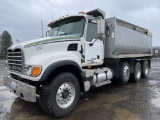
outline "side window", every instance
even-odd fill
[[[92,40],[92,39],[97,37],[97,24],[92,22],[89,22],[88,25],[86,37],[86,41],[91,42]]]
[[[57,36],[58,31],[58,27],[54,27],[56,28],[52,28],[49,33],[49,36]]]

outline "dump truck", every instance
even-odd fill
[[[8,48],[6,67],[8,74],[3,78],[4,84],[7,87],[20,98],[26,101],[37,102],[45,112],[56,117],[62,117],[67,115],[73,111],[78,103],[80,96],[89,91],[91,87],[99,87],[110,83],[125,84],[129,81],[137,83],[143,78],[147,78],[151,64],[152,52],[152,34],[146,29],[119,19],[115,17],[107,18],[105,12],[99,9],[95,9],[86,13],[82,12],[76,15],[66,16],[52,22],[47,25],[51,28],[47,34],[47,37],[20,43],[12,46]]]

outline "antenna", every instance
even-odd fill
[[[41,26],[42,36],[41,36],[43,39],[43,23],[41,19]]]

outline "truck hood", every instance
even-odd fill
[[[19,48],[17,47],[21,48],[24,48],[25,46],[25,48],[37,45],[46,43],[50,43],[58,41],[62,41],[73,40],[78,40],[81,38],[79,36],[73,35],[68,35],[64,36],[61,36],[49,37],[38,39],[28,41],[24,42],[14,45],[12,45],[9,49]]]

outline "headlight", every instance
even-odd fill
[[[24,74],[30,76],[35,77],[39,76],[42,70],[42,67],[40,66],[32,66],[26,65],[24,69]]]

